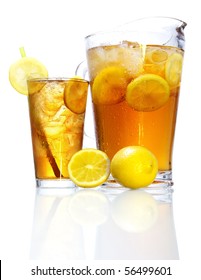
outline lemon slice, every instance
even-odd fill
[[[44,65],[40,62],[34,58],[27,57],[23,57],[10,66],[9,73],[9,80],[13,88],[20,93],[28,96],[27,79],[30,78],[48,77],[48,72]]]
[[[151,74],[145,74],[138,77],[129,83],[126,94],[126,100],[131,107],[138,111],[153,111],[158,109],[164,105],[168,100],[170,93],[169,85],[168,85],[167,81],[160,76],[159,75]]]
[[[109,105],[118,103],[123,100],[128,82],[128,77],[126,71],[126,69],[122,67],[112,66],[110,67],[104,68],[96,77],[93,83],[92,90],[92,99],[94,103],[99,104]]]
[[[183,57],[181,54],[177,53],[174,53],[170,55],[166,63],[165,70],[165,75],[166,79],[170,86],[171,87],[175,87],[179,86],[181,79],[182,65],[183,61]]]
[[[69,80],[66,85],[65,87],[64,94],[64,102],[67,108],[68,108],[73,112],[77,114],[80,114],[85,112],[86,106],[87,96],[88,86],[88,82],[80,78],[74,78],[70,80]]]
[[[168,57],[168,53],[164,50],[160,49],[153,49],[155,50],[150,50],[146,53],[146,57],[145,58],[148,63],[161,63],[166,61]]]
[[[90,148],[88,148],[79,151],[73,155],[68,165],[69,176],[70,178],[77,186],[89,188],[91,187],[95,187],[100,185],[106,181],[110,173],[110,162],[108,156],[103,152],[102,151]]]

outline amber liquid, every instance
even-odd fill
[[[103,105],[94,105],[94,110],[95,116],[97,144],[100,149],[106,152],[111,159],[118,150],[126,146],[135,145],[139,145],[144,146],[151,150],[154,153],[158,160],[160,170],[171,170],[172,154],[172,149],[175,127],[175,122],[178,99],[178,95],[173,95],[169,100],[167,104],[159,110],[151,112],[137,112],[131,108],[124,102],[114,105],[107,106]]]
[[[138,145],[145,146],[154,153],[158,161],[159,171],[167,171],[172,169],[172,153],[174,136],[179,94],[179,86],[171,89],[169,98],[165,105],[156,110],[147,112],[137,111],[130,107],[125,100],[116,104],[109,105],[97,104],[93,104],[95,123],[96,139],[98,148],[106,152],[111,159],[117,151],[124,147],[132,145]],[[146,73],[151,73],[159,75],[164,78],[165,60],[168,56],[174,52],[178,52],[178,49],[167,47],[153,46],[147,47],[146,55],[143,50],[133,50],[134,54],[132,55],[132,50],[128,45],[129,53],[128,58],[126,50],[121,46],[99,47],[88,50],[88,58],[89,70],[91,78],[91,88],[93,97],[93,82],[96,76],[103,69],[111,65],[122,65],[126,66],[128,63],[128,68],[131,69],[132,58],[139,63],[133,64],[133,70],[138,64],[139,70],[134,71],[133,77]],[[155,62],[150,62],[146,56],[153,50],[157,50],[155,53]]]
[[[68,164],[73,154],[82,148],[84,118],[84,114],[77,114],[68,109],[64,102],[64,93],[65,85],[69,82],[63,80],[51,81],[39,80],[35,81],[29,80],[28,85],[30,94],[28,99],[29,103],[30,118],[32,137],[34,161],[35,165],[35,173],[37,179],[53,179],[62,178],[64,179],[69,178],[68,173]]]

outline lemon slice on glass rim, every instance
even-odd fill
[[[30,78],[40,78],[48,77],[48,72],[46,68],[41,62],[34,58],[30,57],[26,57],[25,53],[24,48],[20,48],[20,52],[22,57],[10,66],[9,71],[9,80],[13,88],[20,93],[28,96],[27,79]]]
[[[162,107],[168,101],[170,94],[170,90],[169,85],[165,79],[158,75],[154,74],[144,74],[140,76],[139,76],[128,84],[126,95],[126,100],[129,106],[138,111],[142,111],[147,112],[156,110]]]
[[[85,148],[75,153],[72,157],[68,165],[68,170],[70,179],[78,186],[88,188],[95,187],[99,186],[105,182],[109,176],[110,172],[110,161],[107,155],[103,152],[99,150],[91,148]]]

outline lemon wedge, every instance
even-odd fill
[[[11,65],[9,69],[9,80],[13,88],[20,93],[26,95],[28,95],[27,81],[28,78],[39,78],[43,77],[43,78],[48,76],[48,72],[46,68],[41,62],[34,58],[28,57],[25,56],[25,52],[23,50],[23,57]]]
[[[128,88],[127,86],[126,99],[127,103],[133,108],[138,111],[153,111],[158,109],[164,105],[168,100],[169,99],[170,91],[169,86],[166,80],[161,77],[161,76],[153,74],[145,74],[138,77],[129,83]]]
[[[174,53],[170,55],[166,63],[165,68],[165,77],[171,88],[176,87],[180,85],[182,69],[183,57],[181,54],[177,53]]]
[[[78,186],[88,188],[92,187],[96,187],[100,185],[106,181],[109,176],[110,172],[110,162],[108,156],[103,152],[99,150],[90,148],[86,148],[79,151],[74,154],[71,159],[68,165],[68,170],[70,179]]]
[[[128,82],[128,77],[125,68],[116,66],[110,66],[106,68],[105,68],[101,71],[99,73],[94,80],[92,88],[92,99],[95,104],[98,104],[109,105],[118,103],[123,100]]]

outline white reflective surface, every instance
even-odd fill
[[[172,192],[162,196],[153,195],[143,190],[129,190],[119,193],[107,193],[99,189],[52,190],[44,189],[36,189],[34,218],[33,222],[30,259],[79,259],[84,260],[88,259],[92,260],[123,259],[146,259],[161,260],[165,259],[174,260],[179,258],[172,206]]]

